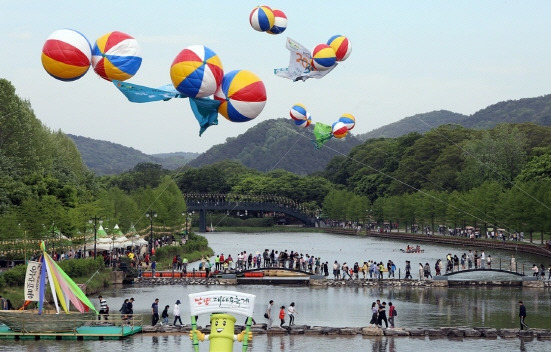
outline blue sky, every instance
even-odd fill
[[[259,2],[247,1],[54,1],[1,1],[0,30],[0,77],[12,82],[19,96],[30,101],[38,118],[50,129],[121,144],[150,154],[176,151],[202,152],[244,132],[258,122],[287,116],[292,104],[303,103],[308,109],[314,122],[332,123],[343,113],[352,113],[356,118],[355,133],[364,133],[414,114],[444,109],[468,115],[499,101],[546,95],[551,91],[551,1],[358,1],[336,2],[307,0]],[[133,35],[141,45],[143,63],[138,73],[128,82],[155,87],[170,83],[169,69],[174,58],[183,48],[196,44],[206,45],[219,55],[226,71],[245,68],[258,75],[266,85],[268,101],[261,115],[251,122],[235,124],[220,117],[218,126],[211,127],[199,138],[197,124],[186,99],[145,104],[132,104],[109,83],[100,78],[91,70],[81,79],[74,82],[61,82],[50,77],[42,68],[40,56],[44,41],[54,30],[71,27],[86,35],[91,43],[104,34],[116,30]],[[286,66],[290,57],[284,43],[287,35],[310,49],[335,34],[344,34],[351,40],[353,51],[349,58],[322,79],[295,83],[273,75],[273,69]],[[249,26],[248,15],[254,7],[263,4],[283,10],[289,19],[287,31],[277,36],[256,32]]]

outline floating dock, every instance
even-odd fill
[[[111,319],[107,321],[89,321],[84,324],[70,330],[62,332],[34,331],[29,332],[24,329],[17,331],[11,330],[9,326],[0,323],[0,339],[29,340],[31,339],[36,340],[112,340],[122,339],[143,332],[143,317],[139,314],[134,315],[129,319],[123,321],[120,316],[113,314],[109,316]]]

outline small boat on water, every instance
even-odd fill
[[[414,247],[414,246],[407,245],[406,249],[400,249],[401,252],[406,253],[424,253],[424,250],[418,245]]]
[[[24,308],[28,306],[30,302],[37,302],[36,309],[28,310],[24,309],[18,310],[0,310],[0,323],[7,325],[13,332],[36,333],[51,333],[75,331],[79,327],[95,319],[98,312],[82,290],[57,264],[46,252],[44,241],[41,245],[42,255],[38,262],[32,261],[28,263],[24,288],[24,293],[26,301]],[[46,289],[48,285],[50,288],[54,309],[48,310],[44,308]],[[78,311],[69,311],[71,304]]]

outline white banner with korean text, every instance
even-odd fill
[[[191,315],[197,315],[207,313],[231,313],[249,316],[253,316],[255,295],[234,291],[206,291],[187,295],[189,296],[190,309]]]
[[[26,301],[39,301],[39,289],[40,283],[41,263],[34,261],[29,261],[27,267],[25,279],[24,294]]]

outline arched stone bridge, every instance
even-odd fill
[[[269,212],[282,213],[294,218],[303,223],[305,227],[314,227],[316,219],[313,215],[308,213],[302,205],[284,197],[264,195],[247,195],[243,196],[227,194],[219,194],[215,195],[209,194],[184,194],[188,211],[195,211],[199,213],[199,232],[207,232],[207,211],[242,212],[247,212],[250,214],[261,214]]]
[[[488,269],[477,268],[473,269],[469,269],[456,271],[447,273],[442,275],[443,276],[451,276],[459,274],[475,272],[495,272],[504,273],[517,276],[527,276],[523,273],[519,273],[519,272],[500,269]]]

